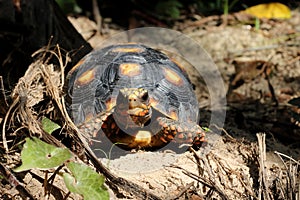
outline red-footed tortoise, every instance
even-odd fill
[[[185,71],[177,63],[172,61],[164,54],[158,51],[143,45],[137,44],[120,44],[106,47],[102,49],[94,51],[87,55],[68,73],[67,80],[66,104],[68,112],[83,135],[87,137],[89,141],[92,141],[100,135],[104,133],[111,142],[127,150],[136,149],[155,150],[163,147],[171,141],[192,143],[195,147],[199,147],[204,141],[205,133],[197,123],[199,118],[199,112],[198,103],[191,83]]]

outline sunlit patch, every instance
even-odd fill
[[[113,49],[112,52],[116,52],[131,53],[140,53],[144,51],[144,50],[143,48],[135,47],[120,47]]]
[[[141,67],[139,64],[135,63],[124,63],[120,65],[119,68],[121,74],[127,76],[131,77],[139,75],[142,72]]]
[[[135,141],[137,142],[149,144],[151,141],[151,132],[147,131],[140,130],[136,135],[135,137]]]
[[[90,69],[92,70],[89,70],[85,72],[80,76],[79,77],[77,80],[78,84],[83,85],[87,84],[94,80],[95,75],[95,71],[97,70],[94,69]]]
[[[170,69],[166,68],[162,69],[164,70],[165,77],[167,80],[175,85],[178,85],[179,86],[183,84],[183,80],[182,79],[177,73]]]
[[[82,59],[73,67],[72,68],[69,72],[69,73],[73,73],[75,70],[79,68],[79,66],[80,66],[84,63],[85,59]]]

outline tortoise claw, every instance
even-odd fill
[[[161,129],[158,134],[160,139],[164,142],[167,143],[173,140],[174,140],[179,143],[192,143],[194,147],[195,146],[199,146],[200,147],[205,140],[205,133],[203,129],[198,125],[193,123],[183,122],[178,121],[167,118],[162,117],[158,117],[160,118],[157,118],[158,122],[161,127]]]

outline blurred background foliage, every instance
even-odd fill
[[[193,19],[195,15],[201,16],[218,15],[244,10],[252,6],[264,3],[270,3],[276,0],[214,0],[209,1],[203,0],[97,0],[97,2],[102,18],[109,18],[116,23],[126,26],[126,21],[135,13],[139,13],[139,15],[154,17],[156,19],[168,24],[177,20],[190,18]],[[92,0],[56,0],[66,14],[83,14],[92,18],[93,6]],[[276,1],[284,4],[290,8],[295,8],[300,6],[300,2],[296,0],[288,0],[284,1]]]

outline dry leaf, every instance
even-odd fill
[[[247,13],[259,18],[268,18],[268,19],[272,18],[283,19],[287,19],[291,17],[291,12],[289,8],[285,5],[280,3],[268,3],[264,4],[261,4],[247,8],[245,11]]]

